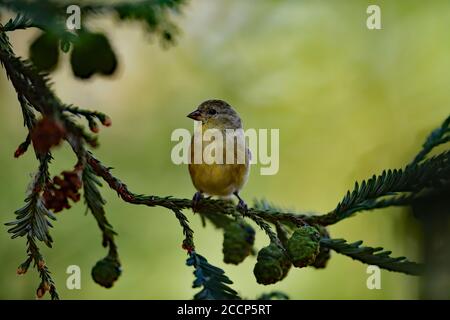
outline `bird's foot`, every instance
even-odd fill
[[[244,200],[241,198],[237,192],[234,193],[234,194],[238,199],[239,200],[236,209],[243,214],[246,214],[248,211],[248,207]]]
[[[196,192],[193,197],[192,202],[192,209],[194,213],[198,212],[199,206],[200,201],[203,199],[203,194],[200,192]]]
[[[237,207],[236,207],[239,212],[246,214],[248,211],[248,207],[246,203],[241,199],[242,200],[239,200]]]

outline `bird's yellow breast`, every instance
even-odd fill
[[[249,168],[248,164],[189,164],[189,170],[192,181],[197,190],[210,195],[225,196],[229,196],[238,191],[243,187],[247,180],[248,176]]]
[[[189,170],[192,181],[196,189],[201,192],[210,195],[222,196],[224,197],[229,196],[238,191],[243,187],[247,180],[249,172],[249,152],[247,148],[245,150],[246,155],[243,163],[238,163],[237,158],[237,147],[236,145],[233,152],[234,164],[206,163],[194,164],[194,140],[193,138],[191,145],[191,162],[189,165]],[[216,142],[212,141],[207,143],[203,142],[200,150],[204,151],[207,146],[212,147],[210,146]],[[223,159],[226,160],[226,148],[223,144]]]

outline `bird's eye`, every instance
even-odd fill
[[[217,114],[217,111],[214,109],[209,109],[208,112],[209,115],[213,115]]]

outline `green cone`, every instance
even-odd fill
[[[292,235],[287,244],[287,252],[294,266],[299,268],[307,266],[313,264],[319,252],[319,247],[320,235],[318,231],[314,227],[308,226],[297,228]]]
[[[287,274],[290,268],[291,264],[286,254],[275,244],[271,243],[270,245],[261,249],[258,254],[257,261],[254,268],[254,274],[258,283],[266,285],[275,283],[283,279]]]
[[[116,280],[117,280],[121,273],[120,263],[116,260],[109,257],[105,257],[97,262],[93,268],[91,274],[94,281],[100,285],[106,288],[111,288]]]
[[[248,224],[244,222],[232,222],[225,228],[223,246],[224,262],[230,264],[239,264],[251,253],[254,242],[255,236],[255,232],[253,228]]]

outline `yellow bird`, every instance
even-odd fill
[[[227,135],[227,129],[232,129],[241,134],[243,131],[242,122],[236,111],[227,103],[221,100],[207,100],[199,105],[197,109],[189,114],[188,117],[201,122],[201,131],[204,135],[209,128],[221,134],[222,140],[212,139],[206,142],[203,139],[197,140],[193,137],[191,143],[191,160],[189,164],[189,170],[192,181],[197,191],[193,198],[193,205],[194,211],[204,194],[212,196],[218,196],[222,198],[230,198],[233,194],[239,199],[238,209],[243,210],[247,210],[247,206],[243,200],[239,195],[239,192],[245,184],[248,178],[250,166],[250,150],[246,147],[244,139],[239,139],[237,135],[232,138],[231,145],[226,143],[230,141]],[[216,158],[224,161],[205,161],[203,154],[206,148],[214,147],[221,141],[220,147],[223,147],[222,157]],[[202,156],[202,163],[195,163],[195,150],[201,150]],[[232,163],[227,162],[227,150],[230,155],[228,158],[233,159]],[[201,143],[201,147],[195,148],[196,143]]]

